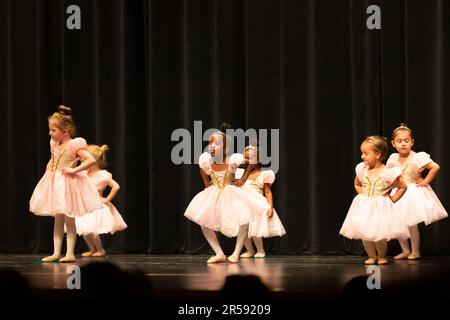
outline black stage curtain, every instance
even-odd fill
[[[359,144],[366,135],[377,134],[388,136],[400,122],[407,122],[414,131],[417,151],[427,151],[442,168],[432,185],[445,206],[450,210],[450,152],[448,143],[450,112],[450,2],[442,0],[317,0],[128,0],[0,0],[0,134],[2,178],[0,184],[0,252],[49,252],[52,247],[52,218],[36,217],[28,212],[28,201],[49,157],[48,117],[61,102],[73,107],[80,135],[91,143],[110,144],[109,169],[122,187],[115,202],[130,228],[104,240],[110,252],[171,253],[206,253],[209,249],[198,226],[182,217],[187,204],[202,187],[197,165],[176,165],[171,162],[172,133],[177,127],[193,131],[194,120],[202,121],[203,130],[215,127],[222,121],[229,121],[235,128],[280,129],[280,168],[273,189],[276,208],[287,230],[286,237],[266,240],[268,253],[299,254],[332,254],[363,253],[361,243],[344,239],[338,233],[355,193],[353,189],[354,167],[360,160]],[[450,254],[449,219],[421,228],[423,254]],[[381,7],[382,30],[368,30],[366,8],[373,3]],[[73,3],[81,8],[81,30],[66,29],[66,8]],[[235,240],[221,237],[224,248],[230,252]],[[398,244],[391,242],[390,252],[398,251]]]

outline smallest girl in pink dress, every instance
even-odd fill
[[[99,235],[109,233],[114,234],[115,232],[125,230],[127,226],[121,215],[116,208],[111,202],[117,194],[121,186],[112,178],[111,173],[104,169],[106,166],[106,153],[110,148],[106,145],[99,146],[97,145],[88,145],[88,151],[94,158],[96,162],[88,171],[88,177],[96,187],[103,203],[101,208],[88,215],[76,218],[76,223],[77,233],[83,237],[90,250],[81,255],[85,257],[91,256],[96,257],[102,257],[106,255],[101,239]],[[111,187],[108,194],[105,198],[104,192],[107,187]]]

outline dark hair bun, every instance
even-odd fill
[[[219,130],[225,133],[226,133],[227,128],[228,129],[231,129],[232,127],[229,123],[225,122],[222,122],[219,126]]]

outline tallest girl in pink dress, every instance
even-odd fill
[[[94,185],[89,181],[85,170],[96,163],[95,159],[88,153],[86,141],[82,138],[72,138],[75,133],[75,126],[72,116],[72,109],[62,105],[58,107],[58,112],[53,113],[48,119],[49,133],[51,138],[50,143],[51,158],[47,165],[45,173],[35,188],[30,201],[30,211],[39,216],[54,216],[54,230],[53,234],[54,250],[52,255],[41,259],[46,262],[56,261],[65,262],[72,262],[76,260],[74,252],[77,235],[76,231],[75,218],[98,209],[102,207],[101,199]],[[66,224],[67,232],[67,249],[65,257],[61,257],[61,250],[64,234],[64,224]],[[80,160],[81,164],[77,165]]]

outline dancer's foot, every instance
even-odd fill
[[[59,255],[50,255],[52,256],[48,256],[41,259],[42,262],[50,262],[59,261],[60,257]]]
[[[421,255],[420,257],[420,252],[413,252],[408,256],[408,260],[416,260],[420,259]]]
[[[93,255],[94,252],[90,251],[89,251],[82,253],[81,256],[85,257],[89,257]]]
[[[394,260],[400,260],[407,259],[410,254],[409,252],[403,252],[399,254],[394,257]]]
[[[265,252],[257,252],[254,257],[257,258],[264,258],[265,256]]]
[[[92,257],[105,257],[106,255],[106,254],[105,250],[100,250],[102,251],[98,251],[92,254]]]
[[[239,258],[252,258],[255,254],[255,252],[247,251],[245,252],[239,256],[241,257]]]
[[[226,261],[226,257],[225,255],[221,256],[223,255],[218,255],[210,257],[207,261],[208,264],[213,263],[219,263],[224,262]]]
[[[364,261],[366,262],[363,262],[367,265],[372,265],[376,263],[377,261],[377,259],[375,258],[370,258]]]
[[[231,263],[235,263],[239,262],[239,256],[237,255],[232,255],[228,257],[228,261]]]
[[[388,262],[387,258],[378,258],[378,265],[383,265],[388,263]]]
[[[64,257],[60,259],[59,258],[59,262],[66,263],[76,262],[76,257],[74,256],[66,256]]]

